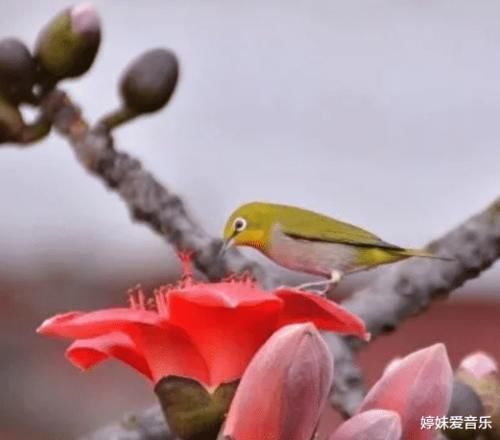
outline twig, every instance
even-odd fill
[[[500,256],[500,198],[482,212],[474,216],[442,237],[429,244],[428,248],[439,254],[456,258],[453,262],[414,258],[390,267],[371,285],[357,292],[343,303],[345,307],[363,319],[373,338],[396,329],[399,324],[406,319],[424,311],[433,300],[444,297],[467,281],[476,277],[483,271],[491,266]],[[329,338],[335,359],[335,378],[333,400],[335,406],[345,414],[353,414],[363,395],[363,383],[359,368],[353,364],[352,350],[364,345],[361,341],[353,338],[340,338],[332,334]]]
[[[79,440],[176,440],[176,437],[169,430],[165,422],[163,414],[159,406],[150,408],[144,411],[139,415],[131,415],[127,417],[121,422],[117,424],[108,426],[89,435],[80,438]]]
[[[69,141],[79,161],[87,171],[98,177],[119,194],[128,207],[133,219],[146,223],[157,232],[163,235],[176,249],[193,251],[195,266],[210,279],[219,279],[229,272],[249,271],[267,288],[277,282],[257,264],[246,259],[236,249],[231,249],[222,257],[218,256],[222,241],[211,237],[197,224],[190,217],[181,199],[166,188],[150,173],[144,169],[139,161],[124,153],[117,151],[113,145],[113,139],[104,126],[89,127],[80,110],[62,91],[56,90],[49,93],[42,103],[41,108],[44,117],[52,122],[55,129]]]

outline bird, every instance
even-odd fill
[[[425,250],[403,248],[385,241],[373,233],[354,225],[340,221],[323,214],[310,210],[288,205],[256,201],[242,205],[232,212],[224,227],[221,254],[231,246],[245,246],[254,248],[279,265],[291,270],[324,277],[321,281],[305,283],[295,287],[302,290],[325,286],[327,290],[338,284],[345,275],[392,263],[412,257],[417,257],[444,260],[452,260]]]

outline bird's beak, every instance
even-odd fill
[[[232,246],[234,239],[234,237],[231,237],[225,240],[224,240],[219,252],[219,257],[222,257],[228,249],[228,248]]]

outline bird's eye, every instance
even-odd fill
[[[236,218],[234,222],[234,229],[236,232],[240,232],[244,230],[246,228],[247,224],[246,220],[242,218]]]

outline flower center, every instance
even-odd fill
[[[167,301],[168,303],[168,293],[173,290],[185,290],[186,295],[192,294],[192,289],[188,289],[196,285],[211,284],[222,286],[224,283],[233,284],[238,284],[250,287],[255,287],[255,280],[249,271],[238,274],[231,274],[217,283],[197,283],[194,279],[192,265],[192,252],[186,251],[180,251],[177,254],[181,263],[182,271],[182,277],[178,282],[171,284],[163,285],[153,290],[153,295],[148,298],[139,284],[127,292],[129,307],[135,310],[151,310],[166,318],[168,314]]]

